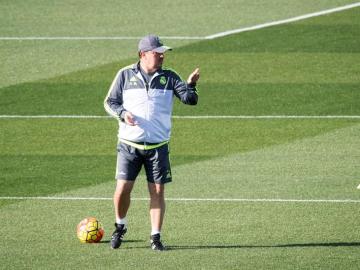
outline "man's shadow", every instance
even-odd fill
[[[121,242],[126,243],[134,243],[145,242],[142,240],[124,240]],[[104,244],[108,244],[112,241],[110,240],[102,240],[98,243]]]
[[[212,249],[240,249],[263,248],[297,248],[320,247],[360,247],[360,242],[329,242],[327,243],[297,243],[289,244],[267,245],[173,245],[167,246],[167,250],[191,250]]]
[[[190,245],[166,245],[166,250],[195,250],[218,249],[243,249],[276,248],[299,248],[322,247],[360,247],[360,242],[334,242],[320,243],[314,242],[316,243],[295,243],[285,244],[263,245],[215,245],[217,244],[209,245],[196,245],[198,244]],[[134,246],[130,247],[126,246],[126,243],[144,243],[147,241],[141,240],[123,240],[123,245],[120,249],[148,249],[150,245],[143,245],[134,247]],[[102,244],[108,244],[112,241],[108,240],[103,240],[99,242]]]

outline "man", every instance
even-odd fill
[[[165,184],[172,181],[169,157],[168,143],[170,138],[172,105],[174,96],[178,98],[185,104],[196,105],[198,100],[196,85],[200,75],[198,67],[191,73],[186,82],[182,81],[176,72],[162,67],[165,52],[172,49],[163,45],[158,37],[154,35],[148,35],[141,39],[138,45],[139,62],[121,69],[117,74],[104,101],[104,107],[109,114],[119,119],[118,148],[116,174],[117,183],[113,199],[116,219],[115,228],[111,241],[111,247],[115,249],[120,247],[123,237],[127,230],[127,221],[126,217],[131,201],[130,196],[136,178],[142,166],[144,166],[147,177],[150,200],[150,216],[151,224],[150,245],[153,250],[161,251],[165,250],[160,237],[165,211],[165,201],[164,196]]]

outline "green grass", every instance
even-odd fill
[[[0,183],[1,187],[0,195],[5,196],[47,195],[105,182],[113,181],[116,153],[115,149],[116,141],[116,122],[109,120],[102,120],[45,119],[41,120],[0,120],[2,146]],[[261,120],[249,120],[245,121],[231,120],[180,120],[174,120],[173,137],[171,144],[171,155],[172,165],[191,164],[195,162],[210,159],[214,159],[232,154],[252,151],[266,147],[278,145],[313,136],[356,124],[357,120],[329,120],[279,120],[275,121]],[[208,136],[209,132],[213,136]]]
[[[199,88],[201,96],[199,106],[195,108],[175,105],[174,114],[222,115],[224,106],[226,106],[226,114],[235,115],[284,114],[293,115],[358,115],[360,110],[358,85],[360,80],[358,69],[360,41],[353,36],[360,36],[360,26],[357,20],[348,20],[357,16],[359,8],[339,14],[311,19],[313,24],[301,22],[274,27],[208,41],[204,41],[182,47],[166,55],[166,64],[174,68],[185,77],[197,66],[201,67],[202,79]],[[118,69],[135,61],[135,57],[118,62],[45,80],[38,81],[2,88],[0,92],[0,114],[67,114],[104,115],[102,102],[109,86]],[[336,34],[334,39],[334,26],[340,29]],[[344,31],[345,26],[350,30]]]
[[[55,3],[42,0],[33,0],[27,3],[21,3],[8,0],[3,0],[0,5],[0,31],[3,36],[137,36],[143,35],[145,25],[148,32],[159,32],[164,36],[198,36],[208,35],[249,24],[258,24],[266,21],[280,19],[353,3],[353,1],[345,0],[325,0],[310,4],[309,0],[296,3],[284,0],[272,1],[261,0],[250,2],[245,0],[220,2],[213,0],[201,0],[194,2],[189,0],[177,1],[161,1],[134,3],[124,1],[120,2],[113,0],[104,2],[93,0],[89,2],[83,0],[75,2],[68,0]],[[134,20],[134,16],[141,19]]]
[[[168,211],[165,236],[170,251],[156,255],[149,249],[147,237],[147,218],[144,214],[147,210],[147,204],[143,202],[133,202],[130,221],[132,229],[128,234],[121,250],[114,251],[109,248],[111,216],[111,201],[92,204],[92,214],[103,217],[107,229],[104,242],[93,245],[86,245],[79,243],[75,236],[75,224],[79,223],[79,218],[89,213],[83,202],[45,202],[33,201],[11,205],[2,211],[4,225],[12,227],[15,222],[17,226],[17,233],[6,235],[7,249],[2,249],[2,265],[10,269],[34,268],[39,269],[78,269],[91,267],[97,269],[120,267],[124,269],[159,269],[232,269],[241,267],[247,269],[311,269],[315,268],[338,269],[356,269],[359,261],[358,248],[360,240],[353,237],[358,223],[354,216],[359,214],[358,206],[349,204],[332,205],[322,204],[309,205],[303,204],[288,204],[210,203],[168,203]],[[202,216],[195,222],[179,222],[179,220],[193,220],[194,216]],[[59,216],[59,209],[66,214],[66,219]],[[41,237],[37,234],[38,229],[42,231]]]
[[[66,0],[58,2],[39,0],[33,0],[24,2],[4,0],[0,2],[0,37],[11,37],[47,37],[66,36],[75,37],[98,36],[115,36],[138,37],[150,33],[156,33],[161,36],[205,36],[224,31],[300,15],[312,12],[353,3],[351,0],[293,1],[281,0],[274,1],[260,0],[250,2],[245,0],[232,0],[220,2],[215,0],[183,1],[142,1],[137,3],[122,1],[72,1]],[[0,41],[0,75],[0,87],[18,84],[22,82],[30,82],[113,62],[127,59],[136,55],[137,40],[105,41],[94,40],[50,41],[22,41]],[[189,44],[193,40],[165,40],[170,46],[177,47]],[[134,13],[141,19],[134,20]]]
[[[360,240],[357,228],[359,221],[359,203],[168,201],[163,236],[168,252],[156,254],[148,247],[149,222],[147,201],[133,200],[129,215],[129,231],[120,250],[111,250],[109,246],[114,220],[111,199],[114,187],[117,122],[113,119],[10,119],[0,118],[0,197],[15,196],[102,197],[108,200],[0,200],[0,219],[6,231],[2,236],[0,248],[1,269],[81,269],[90,268],[162,269],[357,269],[360,262],[359,250]],[[359,8],[351,10],[298,22],[206,41],[169,41],[178,48],[166,55],[166,64],[179,72],[184,78],[198,65],[201,69],[201,78],[198,85],[200,94],[199,106],[191,107],[175,102],[174,115],[360,115],[359,76],[360,45]],[[174,182],[166,186],[167,198],[328,199],[346,199],[359,200],[360,166],[360,124],[358,119],[173,119],[171,155]],[[49,42],[0,42],[0,59],[6,59],[0,83],[0,115],[68,115],[105,115],[102,102],[118,69],[135,61],[132,52],[136,42]],[[137,21],[134,26],[128,16],[129,3],[114,8],[111,2],[84,6],[82,2],[73,3],[71,11],[68,2],[56,3],[35,0],[24,12],[21,3],[3,1],[0,5],[0,34],[5,35],[102,35],[141,35],[144,28]],[[158,27],[161,35],[201,35],[337,6],[351,1],[320,1],[316,3],[301,1],[232,1],[221,3],[199,1],[195,4],[203,7],[196,16],[185,16],[177,21],[169,17]],[[76,238],[75,229],[78,222],[86,216],[96,216],[103,222],[106,233],[102,243],[91,245],[81,244]],[[133,198],[147,198],[146,179],[141,173],[133,192]],[[190,2],[184,2],[177,11],[186,15],[190,8]],[[99,10],[90,22],[84,15],[92,13],[91,8]],[[34,15],[39,15],[38,22],[32,25],[28,23]],[[115,15],[119,10],[122,17],[121,29]],[[173,1],[170,6],[162,5],[160,10],[174,9]],[[229,16],[222,16],[224,10],[232,10]],[[8,24],[12,13],[17,19]],[[27,55],[24,65],[18,60]],[[25,74],[23,80],[15,70]],[[108,20],[104,20],[104,13],[109,14]],[[71,16],[76,11],[79,16]]]

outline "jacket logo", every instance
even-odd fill
[[[130,86],[137,86],[137,81],[138,81],[136,77],[134,76],[130,78],[129,82]]]
[[[161,77],[160,78],[160,84],[165,85],[167,81],[165,77],[163,76]]]

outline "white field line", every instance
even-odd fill
[[[188,116],[183,116],[175,115],[171,117],[174,119],[360,119],[360,115],[257,115],[210,115]],[[47,119],[51,118],[64,119],[111,119],[114,117],[108,116],[84,115],[0,115],[0,119]]]
[[[0,37],[0,40],[139,40],[143,37],[134,37],[126,36],[110,37],[101,36],[95,37],[73,37],[69,36],[55,37],[38,37],[32,36],[34,37],[29,36],[31,37]],[[203,37],[191,36],[161,36],[162,39],[175,40],[201,40],[206,39]]]
[[[258,115],[260,116],[252,115],[240,115],[236,116],[226,115],[220,115],[216,116],[173,116],[174,119],[360,119],[360,115],[326,115],[322,116],[320,115],[316,116],[314,115],[310,116],[293,115]]]
[[[106,116],[86,115],[0,115],[0,120],[1,118],[8,119],[46,119],[50,118],[67,119],[67,118],[74,119],[109,119],[114,118],[110,116]]]
[[[286,19],[256,25],[244,28],[242,28],[226,31],[211,35],[205,37],[205,39],[213,39],[230,35],[243,32],[256,30],[264,28],[288,23],[303,20],[310,18],[324,15],[342,11],[345,10],[354,8],[360,6],[360,2],[356,2],[356,3],[334,8],[321,11],[302,15]]]
[[[262,202],[287,203],[360,203],[360,200],[346,199],[258,199],[224,198],[167,198],[166,201],[185,202],[255,202],[253,203]],[[44,200],[67,201],[112,201],[113,199],[109,197],[41,197],[43,196],[38,197],[8,196],[0,197],[0,200]],[[150,198],[132,198],[132,200],[137,201],[148,201]]]
[[[360,2],[355,2],[347,5],[334,8],[306,14],[286,19],[275,21],[265,23],[243,28],[234,29],[210,35],[204,37],[198,36],[161,36],[162,39],[185,40],[196,40],[213,39],[247,31],[251,31],[264,28],[287,23],[303,20],[314,17],[320,16],[354,8],[360,6]],[[65,36],[61,37],[0,37],[0,40],[138,40],[142,37],[121,36],[115,37],[78,37]]]

